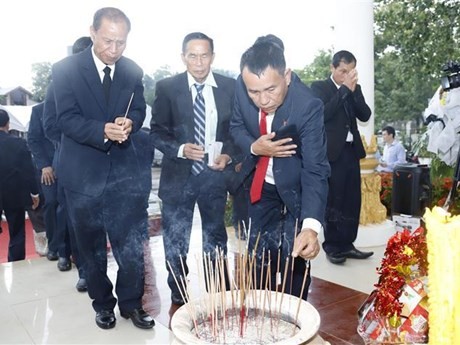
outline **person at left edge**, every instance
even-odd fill
[[[32,157],[25,140],[9,134],[9,129],[10,119],[8,114],[4,109],[0,109],[0,218],[3,208],[8,224],[10,241],[8,247],[8,262],[16,261],[25,259],[25,209],[31,205],[33,209],[37,208],[39,201],[39,189],[35,174],[35,169],[32,161]]]
[[[147,223],[147,213],[144,200],[145,188],[137,177],[140,169],[134,157],[138,157],[130,136],[141,128],[145,116],[146,104],[143,96],[142,69],[133,61],[123,56],[131,26],[130,20],[120,9],[106,6],[96,11],[90,31],[93,46],[79,54],[70,56],[54,64],[52,69],[58,125],[62,132],[60,160],[60,179],[64,189],[70,220],[74,229],[78,247],[87,269],[86,274],[89,295],[93,302],[93,307],[96,312],[95,324],[104,329],[114,328],[116,321],[114,310],[117,300],[113,293],[113,286],[107,275],[107,234],[110,241],[115,259],[119,267],[116,280],[116,292],[121,317],[132,319],[134,325],[140,328],[152,328],[155,322],[142,308],[142,299],[144,288],[143,240]],[[106,95],[103,85],[105,73],[109,75],[109,91]],[[126,119],[123,118],[133,94]]]

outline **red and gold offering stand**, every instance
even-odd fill
[[[423,217],[426,230],[421,227],[412,232],[406,229],[397,233],[389,239],[381,266],[378,270],[380,277],[375,289],[361,307],[358,313],[359,317],[358,332],[367,344],[418,344],[451,345],[460,343],[460,216],[453,216],[440,207],[436,207],[431,210],[427,209]]]
[[[393,235],[388,242],[384,257],[378,270],[380,277],[375,289],[361,307],[358,313],[359,317],[358,332],[366,344],[420,344],[427,343],[428,337],[427,278],[427,246],[424,228],[420,227],[412,232],[406,229]]]

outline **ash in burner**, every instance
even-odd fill
[[[286,260],[283,276],[277,268],[276,276],[280,275],[279,284],[272,289],[271,283],[271,265],[267,266],[265,282],[260,277],[260,284],[256,284],[255,255],[250,256],[246,251],[243,255],[239,255],[236,262],[236,272],[228,288],[224,278],[226,274],[231,278],[228,259],[220,250],[216,249],[215,259],[211,260],[209,253],[202,258],[197,257],[199,289],[197,298],[192,295],[193,290],[190,285],[185,271],[179,277],[173,276],[180,290],[182,299],[188,302],[177,310],[171,321],[171,327],[178,340],[185,344],[302,344],[314,336],[318,330],[320,321],[318,312],[308,302],[285,291],[287,272],[288,268],[294,266],[289,264],[289,256]],[[308,269],[304,275],[300,296],[303,296]],[[267,254],[268,262],[271,262],[270,250]],[[204,263],[204,270],[200,267],[199,262]]]
[[[269,311],[251,308],[247,313],[242,323],[239,310],[235,309],[227,310],[227,314],[224,318],[221,313],[216,323],[219,328],[218,333],[212,330],[213,324],[208,316],[207,321],[203,318],[199,319],[197,325],[197,329],[192,328],[191,332],[196,335],[199,340],[212,344],[226,344],[230,345],[235,344],[255,344],[259,345],[270,344],[285,340],[296,334],[301,329],[294,325],[294,320],[290,317],[283,315],[270,315]]]

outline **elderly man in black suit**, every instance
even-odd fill
[[[227,247],[227,236],[224,220],[227,193],[224,170],[231,159],[232,147],[229,131],[229,124],[232,111],[235,84],[236,80],[211,72],[211,65],[214,59],[213,40],[203,33],[195,32],[185,36],[182,46],[182,59],[188,71],[157,82],[155,100],[152,108],[151,135],[153,145],[163,153],[162,168],[159,187],[159,196],[162,201],[162,219],[164,244],[166,259],[171,265],[173,272],[167,267],[169,272],[168,283],[172,292],[172,303],[181,305],[184,301],[174,279],[174,275],[179,278],[183,272],[180,260],[181,256],[184,262],[185,276],[188,272],[186,261],[190,239],[194,209],[197,203],[201,215],[204,253],[209,253],[214,256],[216,247],[220,247],[225,254]],[[223,144],[221,154],[211,157],[212,148],[218,142]]]
[[[9,134],[9,114],[4,110],[0,108],[0,213],[3,208],[8,224],[10,238],[8,256],[8,261],[15,261],[25,259],[25,209],[30,206],[34,209],[39,205],[39,191],[31,155],[25,140]]]
[[[352,53],[343,50],[334,54],[330,68],[331,76],[327,80],[313,82],[311,86],[312,90],[324,103],[324,119],[327,137],[327,153],[329,162],[331,166],[331,176],[329,180],[329,192],[326,213],[325,242],[324,240],[323,247],[330,262],[336,264],[344,263],[347,258],[364,259],[371,256],[374,252],[362,252],[355,248],[353,244],[357,236],[360,215],[361,201],[360,159],[366,155],[357,125],[357,119],[364,122],[369,120],[371,111],[365,100],[358,82],[358,74],[356,68],[356,59]]]
[[[145,199],[145,194],[148,188],[139,177],[143,166],[130,136],[141,128],[145,115],[146,106],[143,94],[143,71],[135,62],[123,56],[131,26],[130,20],[120,9],[107,7],[96,11],[90,31],[93,45],[79,54],[70,56],[53,65],[52,72],[58,126],[62,132],[59,172],[59,178],[63,185],[70,219],[74,229],[78,247],[85,263],[88,292],[96,312],[95,324],[104,329],[114,328],[116,321],[114,310],[117,303],[122,317],[130,319],[136,327],[148,329],[153,327],[155,322],[142,308],[142,298],[144,291],[144,268],[143,247],[148,220]],[[107,274],[107,234],[118,266],[115,290],[117,298],[113,295],[113,285]]]

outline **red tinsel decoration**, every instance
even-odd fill
[[[427,275],[427,247],[424,229],[420,227],[411,233],[408,229],[398,232],[389,239],[386,249],[385,254],[380,267],[377,271],[380,275],[379,282],[375,285],[377,292],[375,302],[375,308],[382,316],[387,317],[400,316],[403,305],[398,301],[406,282],[414,278]]]

